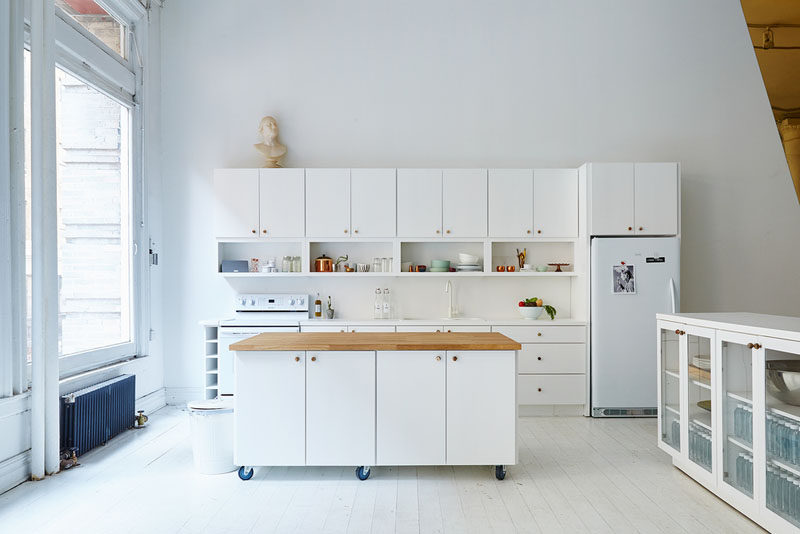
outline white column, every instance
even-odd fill
[[[31,444],[32,478],[36,479],[57,471],[59,466],[58,343],[57,206],[55,111],[54,0],[31,0],[31,122],[32,144],[31,150],[32,174],[31,198],[32,248],[32,374],[31,424],[32,434]]]
[[[10,38],[11,16],[10,4],[2,3],[0,7],[0,255],[10,250],[12,236],[11,231],[11,180],[9,171],[11,167],[10,138],[11,124],[10,118],[11,106],[10,90],[14,73],[10,64],[10,52],[11,42]],[[11,298],[0,299],[0,398],[10,396],[12,392],[11,375],[12,366],[11,325],[14,310]],[[3,295],[9,294],[11,277],[11,262],[0,262],[0,289]]]

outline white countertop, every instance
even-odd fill
[[[488,326],[494,325],[513,326],[527,326],[534,325],[539,326],[548,325],[555,326],[586,325],[586,321],[571,319],[556,319],[551,321],[544,313],[541,318],[536,320],[524,319],[518,317],[494,319],[468,318],[462,319],[376,319],[343,318],[339,319],[307,319],[299,321],[301,326],[316,325],[342,326],[349,325],[373,326],[382,325],[396,326],[400,325],[409,326]],[[220,319],[199,321],[201,326],[218,326]]]
[[[800,317],[796,317],[760,314],[745,312],[724,312],[720,313],[696,313],[656,314],[658,319],[718,329],[779,338],[796,340],[800,341]]]

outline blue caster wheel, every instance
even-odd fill
[[[505,466],[501,465],[497,465],[495,471],[495,475],[498,480],[504,480],[504,479],[506,475],[506,471]]]
[[[368,479],[370,475],[371,471],[369,466],[359,466],[361,467],[357,467],[355,471],[357,476],[359,480],[363,481]]]
[[[244,481],[248,480],[252,478],[254,474],[254,468],[252,467],[241,466],[238,471],[238,475],[240,479]]]

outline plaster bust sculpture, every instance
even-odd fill
[[[261,119],[259,127],[259,133],[262,137],[262,142],[254,145],[255,148],[265,156],[266,160],[264,167],[269,168],[277,168],[282,167],[279,160],[286,154],[287,148],[278,139],[278,127],[277,122],[272,116],[266,116]]]

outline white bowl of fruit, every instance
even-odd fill
[[[518,308],[521,316],[525,319],[535,320],[541,316],[543,311],[547,312],[551,320],[555,318],[556,310],[553,306],[544,304],[542,299],[535,297],[527,298],[525,300],[519,301]]]

